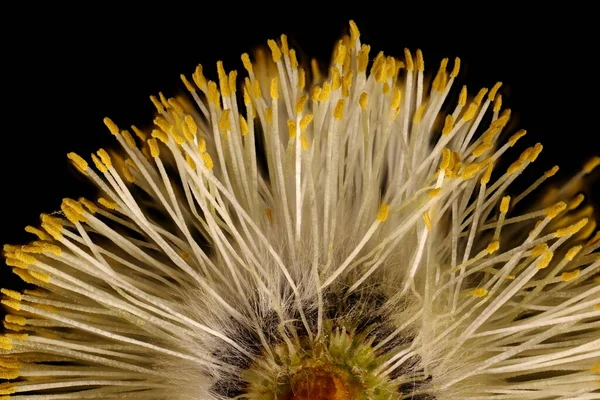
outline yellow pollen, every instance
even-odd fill
[[[583,194],[580,193],[574,197],[569,204],[568,209],[569,210],[573,210],[580,206],[583,201],[584,201],[585,197]]]
[[[436,197],[440,194],[441,190],[441,188],[435,188],[437,189],[433,189],[428,192],[428,196],[431,198],[435,198]]]
[[[498,241],[493,241],[487,246],[486,250],[490,255],[496,252],[500,247],[500,242]]]
[[[310,148],[310,144],[309,140],[306,135],[307,134],[302,133],[300,137],[301,142],[301,146],[303,150],[307,150]]]
[[[296,137],[297,129],[295,121],[291,120],[288,120],[287,122],[288,132],[290,137]]]
[[[550,251],[547,251],[541,255],[537,264],[537,268],[539,269],[543,269],[547,267],[550,263],[553,257],[554,253]]]
[[[544,252],[548,250],[548,246],[546,243],[542,243],[537,245],[531,250],[531,254],[533,257],[537,257],[544,253]]]
[[[19,301],[23,300],[22,299],[22,297],[21,293],[18,292],[13,290],[7,289],[2,288],[0,291],[3,294],[14,300]]]
[[[253,67],[248,54],[247,53],[243,53],[241,56],[241,59],[244,67],[248,72],[249,73],[253,73]]]
[[[344,112],[344,107],[345,103],[344,99],[339,99],[334,110],[334,117],[336,120],[340,120],[343,118]]]
[[[569,235],[572,235],[576,233],[580,230],[586,225],[588,224],[589,220],[588,218],[584,218],[580,220],[580,221],[565,228],[558,229],[554,235],[558,238]]]
[[[160,153],[159,147],[157,142],[155,138],[152,138],[147,141],[147,142],[150,149],[151,156],[154,158],[155,158],[159,157]]]
[[[523,167],[524,163],[522,161],[518,160],[516,161],[510,165],[507,171],[507,174],[512,174],[516,172]]]
[[[473,102],[478,106],[480,105],[485,95],[487,94],[488,90],[487,88],[482,88],[478,93],[474,99]]]
[[[273,113],[271,108],[266,108],[265,111],[265,119],[268,125],[269,123],[269,126],[272,122],[273,117]]]
[[[422,103],[419,107],[415,112],[413,116],[413,123],[420,123],[424,113],[427,106],[427,103]]]
[[[213,169],[214,165],[213,161],[209,153],[205,152],[200,154],[203,161],[205,167],[210,171]]]
[[[225,110],[224,110],[219,121],[219,128],[222,132],[229,131],[231,128],[230,120],[229,117],[231,112],[229,109]]]
[[[459,95],[458,105],[462,106],[466,105],[467,99],[467,88],[464,84]]]
[[[444,170],[448,169],[449,168],[453,158],[451,150],[445,147],[442,151],[442,155],[440,164],[440,168]]]
[[[391,109],[398,109],[400,105],[401,99],[401,92],[400,88],[395,87],[394,90],[393,99],[391,105]]]
[[[105,207],[105,208],[113,210],[116,210],[118,207],[117,203],[102,197],[98,198],[98,203]]]
[[[359,73],[363,73],[366,71],[368,64],[369,58],[370,46],[362,44],[361,49],[358,54],[358,69]]]
[[[271,50],[272,54],[272,58],[274,62],[278,63],[281,59],[282,55],[281,51],[279,47],[275,41],[271,39],[272,40],[268,40],[268,45]]]
[[[551,219],[554,218],[563,211],[567,208],[567,204],[565,202],[561,201],[546,209],[546,216]]]
[[[412,55],[409,49],[405,48],[404,51],[405,59],[405,63],[407,71],[413,71],[414,69],[414,64],[413,60]]]
[[[497,82],[492,88],[489,93],[488,97],[490,101],[494,101],[495,98],[498,91],[502,85],[502,82]]]
[[[450,74],[451,79],[452,78],[455,78],[458,74],[460,70],[461,62],[460,58],[458,57],[455,58],[455,59],[453,68]]]
[[[416,69],[421,72],[423,72],[425,68],[424,64],[424,60],[422,51],[419,49],[417,49],[416,52]]]
[[[483,184],[488,184],[491,178],[491,176],[493,169],[493,164],[490,163],[483,174],[481,179],[480,182],[483,186]]]
[[[6,315],[5,316],[5,321],[9,323],[15,324],[20,326],[24,326],[28,323],[25,317],[14,315],[8,314]]]
[[[1,300],[0,302],[8,307],[18,311],[21,309],[21,303],[17,301],[11,300]]]
[[[379,211],[378,212],[376,220],[380,222],[383,222],[387,220],[389,212],[389,208],[390,208],[389,204],[383,203],[380,207]]]
[[[306,131],[306,130],[308,126],[312,120],[313,119],[313,115],[310,113],[305,115],[304,115],[300,121],[300,128],[302,132]]]
[[[484,297],[488,294],[488,290],[484,288],[478,288],[471,291],[471,295],[475,297]]]
[[[569,260],[567,261],[572,261],[581,250],[584,247],[580,245],[576,246],[575,246],[569,249],[565,256],[565,259]]]
[[[511,147],[513,147],[519,139],[526,135],[527,131],[523,129],[521,129],[511,136],[508,142]]]
[[[145,133],[135,126],[133,125],[132,124],[131,128],[136,136],[141,140],[144,141],[146,140],[147,136]]]
[[[568,272],[565,272],[561,274],[561,280],[566,282],[571,281],[579,277],[580,273],[580,270],[578,269]]]
[[[368,104],[368,95],[366,92],[362,92],[359,99],[359,102],[361,109],[365,110],[367,108]]]
[[[472,102],[473,103],[470,103],[467,109],[463,115],[462,118],[463,121],[467,122],[474,118],[475,115],[478,107],[478,105]]]
[[[595,156],[586,162],[583,168],[583,171],[587,174],[591,173],[594,169],[600,165],[600,156]]]
[[[296,52],[294,49],[290,49],[289,52],[290,64],[291,68],[295,70],[296,69],[298,68],[298,62],[296,54]]]
[[[109,118],[107,117],[106,116],[103,120],[104,123],[112,134],[116,136],[119,132],[120,131],[116,124]]]
[[[302,90],[305,88],[306,84],[306,80],[305,71],[303,68],[299,68],[298,71],[298,80],[297,89]]]
[[[249,128],[247,123],[244,117],[240,115],[239,117],[240,127],[241,132],[242,136],[246,136],[249,132]]]
[[[154,129],[153,131],[152,129],[151,136],[153,138],[155,138],[166,144],[170,143],[169,142],[169,139],[167,134],[164,132],[158,129]]]
[[[498,94],[500,95],[497,95],[494,103],[493,110],[495,113],[499,112],[502,107],[502,95]]]
[[[544,175],[549,178],[550,177],[554,176],[559,170],[559,166],[555,166],[551,168],[551,169],[544,172]]]
[[[298,98],[295,109],[297,114],[299,114],[303,111],[306,104],[308,100],[308,94],[305,93],[298,97]]]
[[[360,36],[360,32],[357,26],[353,20],[350,20],[349,23],[350,27],[350,31],[351,37],[352,42],[355,42]]]
[[[35,235],[41,240],[50,240],[50,237],[45,233],[41,230],[32,226],[26,226],[25,229],[26,232],[31,233]]]
[[[88,163],[81,157],[77,154],[73,152],[71,152],[67,154],[67,156],[73,163],[80,172],[85,173],[85,172],[88,167]]]
[[[275,100],[279,98],[278,85],[278,78],[274,78],[271,80],[270,89],[270,94],[271,98]]]

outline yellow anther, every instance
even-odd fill
[[[135,126],[132,125],[131,128],[134,132],[134,133],[140,140],[145,141],[147,137],[147,135],[142,131]]]
[[[247,53],[243,53],[241,56],[241,59],[244,67],[249,73],[253,73],[253,67],[248,54]]]
[[[136,143],[129,131],[125,130],[124,129],[121,133],[121,134],[127,145],[131,148],[136,148]]]
[[[337,64],[338,66],[342,66],[344,62],[346,55],[346,46],[340,41],[336,47],[335,51],[334,52],[334,64]]]
[[[470,292],[472,296],[477,297],[484,297],[488,294],[488,290],[484,288],[478,288],[476,289],[475,289]]]
[[[481,184],[488,184],[491,178],[491,176],[493,169],[493,165],[494,164],[490,163],[483,174],[480,181]]]
[[[287,122],[288,132],[290,137],[296,137],[297,131],[297,127],[295,121],[291,120],[288,120]]]
[[[169,108],[169,104],[166,98],[162,92],[159,92],[159,96],[161,104],[165,107],[163,108]]]
[[[493,148],[493,145],[490,143],[485,143],[485,142],[480,144],[473,150],[472,155],[475,157],[479,157],[489,150]]]
[[[249,127],[246,120],[245,120],[243,116],[239,115],[240,128],[242,136],[246,136],[249,132]]]
[[[446,115],[444,125],[442,131],[442,135],[446,135],[450,134],[454,126],[454,118],[451,116],[453,115]]]
[[[106,117],[103,120],[104,123],[112,134],[116,136],[119,132],[120,131],[118,127],[110,118]]]
[[[581,270],[577,269],[569,272],[565,272],[561,274],[561,280],[567,282],[575,279],[579,277],[580,273],[580,271]]]
[[[465,179],[466,180],[470,179],[473,177],[481,170],[482,166],[480,163],[472,163],[465,166],[461,174],[461,178]]]
[[[366,71],[368,64],[369,58],[370,46],[362,44],[361,49],[358,54],[358,69],[359,73],[362,73]]]
[[[459,95],[459,97],[458,104],[461,106],[465,106],[467,101],[467,86],[465,85],[464,84]]]
[[[359,104],[362,110],[363,108],[363,110],[367,109],[368,103],[368,95],[366,92],[362,92],[359,99]]]
[[[551,219],[554,218],[563,211],[567,208],[567,204],[565,202],[561,201],[546,209],[546,216]]]
[[[558,229],[554,235],[558,238],[569,235],[572,235],[576,233],[588,224],[589,220],[588,218],[584,218],[579,221],[565,228]]]
[[[548,250],[548,246],[546,243],[542,243],[533,247],[531,251],[531,255],[534,257],[537,257],[541,255]]]
[[[333,91],[334,91],[338,90],[341,86],[342,81],[341,78],[341,74],[338,68],[332,66],[330,75],[331,77],[331,87]]]
[[[202,65],[198,65],[192,75],[193,80],[196,85],[201,91],[206,92],[207,88],[207,81],[203,73],[203,69]]]
[[[185,154],[185,158],[186,162],[191,169],[195,171],[196,169],[196,165],[192,158],[188,155],[190,154]]]
[[[42,227],[53,239],[58,240],[62,237],[62,225],[57,223],[47,222],[42,222]]]
[[[249,108],[250,108],[252,103],[250,93],[248,90],[249,89],[245,86],[243,89],[243,95],[244,103],[248,109]]]
[[[473,103],[470,103],[463,115],[462,118],[463,121],[467,122],[474,118],[475,115],[477,110],[478,106],[476,103],[472,102]]]
[[[184,109],[180,102],[177,99],[173,98],[169,98],[168,101],[168,103],[177,113],[182,114],[184,111]]]
[[[289,53],[289,50],[287,36],[284,34],[282,34],[280,38],[281,42],[281,51],[286,57]]]
[[[153,129],[151,133],[152,138],[155,138],[166,144],[170,143],[169,142],[169,139],[167,134],[164,132],[160,130],[156,129]]]
[[[396,87],[394,90],[393,99],[391,105],[391,109],[398,109],[400,105],[401,99],[401,92],[400,88]]]
[[[205,139],[201,138],[198,141],[198,151],[201,153],[205,152],[207,149],[207,147]]]
[[[502,104],[502,95],[500,94],[498,94],[495,99],[493,109],[494,112],[498,112],[501,110]]]
[[[554,255],[555,254],[551,251],[547,251],[540,255],[540,256],[538,260],[537,267],[539,269],[543,269],[547,267],[550,263],[551,262]]]
[[[421,122],[423,116],[426,108],[427,107],[427,103],[425,102],[418,107],[413,116],[413,123],[417,124]]]
[[[108,171],[108,169],[104,163],[94,154],[91,154],[92,160],[94,163],[96,167],[100,172],[104,173]]]
[[[0,300],[2,301],[0,302],[8,307],[18,311],[21,309],[21,303],[17,301],[6,299],[8,300]]]
[[[310,144],[309,140],[306,135],[307,134],[302,133],[300,137],[301,142],[301,146],[303,150],[307,150],[310,148]]]
[[[441,60],[440,66],[438,72],[436,75],[432,84],[432,88],[438,91],[442,91],[446,87],[447,81],[447,74],[446,70],[448,61],[448,57]]]
[[[593,157],[584,164],[583,171],[587,174],[591,173],[594,169],[600,165],[600,156],[596,156],[594,157]]]
[[[282,55],[281,51],[279,47],[275,41],[271,39],[272,40],[268,40],[268,45],[271,50],[272,56],[273,61],[277,63],[281,60]]]
[[[416,69],[419,71],[423,72],[425,67],[424,66],[424,60],[422,52],[420,49],[417,49],[416,52]]]
[[[296,113],[299,114],[303,111],[306,104],[308,100],[308,94],[304,93],[298,97],[295,108]]]
[[[360,36],[360,31],[359,31],[357,26],[353,20],[351,20],[349,21],[350,29],[350,33],[352,42],[355,42]]]
[[[543,145],[542,147],[541,143],[537,143],[533,148],[532,151],[529,156],[528,159],[529,162],[534,162],[542,151],[543,149]]]
[[[5,315],[5,320],[6,322],[22,326],[24,326],[28,323],[25,317],[10,314],[6,314],[8,315]]]
[[[297,69],[298,67],[298,62],[296,54],[296,52],[294,49],[290,49],[289,54],[290,61],[290,65],[292,69]]]
[[[0,336],[0,349],[5,350],[12,350],[13,348],[11,339],[5,336]],[[0,389],[5,390],[8,388],[6,384],[0,384]],[[5,394],[10,394],[14,393],[14,391],[11,393],[2,393]]]
[[[488,97],[490,101],[494,101],[497,93],[501,86],[502,86],[502,82],[497,82],[492,88],[489,93]]]
[[[458,74],[460,70],[461,62],[460,58],[458,57],[455,58],[455,59],[453,68],[450,74],[451,79],[452,78],[455,78]]]
[[[383,222],[387,220],[389,213],[389,208],[390,208],[389,204],[384,203],[380,206],[376,219],[379,222]]]
[[[209,153],[205,152],[200,154],[203,161],[204,165],[209,171],[213,169],[214,165],[213,161]]]
[[[414,64],[412,56],[409,49],[405,48],[404,51],[405,59],[405,63],[407,71],[413,71],[414,69]]]
[[[155,138],[152,138],[147,141],[147,142],[150,149],[151,156],[154,158],[156,158],[160,156],[160,152],[158,144]]]
[[[524,165],[524,164],[522,161],[518,160],[511,164],[507,170],[508,175],[509,174],[512,174],[516,172],[521,169]]]
[[[342,95],[345,97],[349,97],[350,93],[350,89],[352,85],[353,79],[353,73],[352,71],[348,71],[345,75],[342,81]]]
[[[270,94],[271,98],[275,100],[279,98],[278,85],[278,78],[276,77],[271,80],[270,89]]]
[[[431,218],[428,212],[424,212],[422,216],[425,224],[428,231],[431,231],[432,227],[432,223]]]
[[[71,152],[67,154],[67,156],[72,162],[80,172],[85,173],[85,172],[88,167],[88,163],[81,157],[77,154],[73,152]]]
[[[315,86],[312,90],[311,94],[311,98],[313,102],[315,102],[319,100],[322,89],[320,86]]]
[[[487,94],[488,90],[487,88],[482,88],[478,93],[474,99],[473,102],[478,106],[480,105],[485,95]]]
[[[266,108],[265,111],[265,119],[268,125],[269,123],[269,126],[272,122],[273,118],[273,113],[271,108]]]
[[[306,130],[308,126],[312,120],[313,119],[313,115],[311,113],[307,113],[309,114],[304,115],[301,120],[300,123],[300,128],[302,132],[306,131]]]
[[[551,169],[544,172],[544,175],[549,178],[550,177],[554,176],[559,170],[559,166],[555,165],[557,166],[552,167]]]
[[[434,198],[438,196],[441,192],[441,188],[435,188],[437,189],[433,189],[428,192],[428,195],[430,198]]]
[[[97,202],[106,208],[113,210],[115,210],[118,208],[118,204],[117,203],[102,197],[100,197]]]
[[[501,201],[500,208],[500,212],[503,213],[507,213],[510,205],[511,197],[509,196],[504,196]]]
[[[229,109],[225,110],[224,110],[222,114],[218,124],[219,128],[222,132],[225,132],[231,130],[230,117],[229,119],[231,111]]]
[[[4,383],[0,384],[0,395],[5,396],[7,396],[7,400],[9,395],[16,393],[17,390],[17,386],[11,383]],[[10,348],[12,349],[12,345]]]
[[[573,247],[568,250],[565,256],[565,259],[569,260],[567,261],[572,261],[581,250],[582,250],[583,246],[579,245]]]
[[[298,68],[298,78],[297,89],[302,90],[304,89],[306,85],[306,81],[305,70],[302,68]]]
[[[219,106],[220,96],[220,95],[219,91],[215,82],[209,80],[208,85],[208,92],[207,96],[210,103],[216,106]]]
[[[334,118],[337,120],[341,120],[343,117],[344,113],[344,109],[345,103],[344,99],[339,99],[337,102],[337,103],[334,110]]]
[[[100,158],[102,162],[106,167],[110,169],[112,167],[112,163],[111,159],[109,155],[104,149],[100,148],[97,152],[97,153]]]
[[[158,98],[157,98],[153,95],[152,95],[149,97],[154,106],[157,110],[160,113],[164,112],[164,107],[162,103],[160,102]]]
[[[196,90],[196,89],[192,84],[186,77],[184,74],[180,74],[180,78],[182,81],[187,90],[191,92],[195,92]]]
[[[486,249],[487,253],[491,255],[492,254],[496,252],[500,247],[500,242],[498,241],[494,241],[490,243],[489,243]]]
[[[442,151],[440,166],[441,169],[445,170],[449,168],[453,160],[453,158],[451,150],[445,147]]]
[[[585,197],[583,194],[580,193],[574,197],[568,205],[568,210],[572,210],[575,209],[580,206],[583,201],[584,201]]]
[[[36,242],[36,244],[43,252],[47,252],[52,253],[58,256],[62,255],[62,250],[59,246],[46,242]]]
[[[25,229],[26,232],[31,233],[35,235],[41,240],[50,240],[50,238],[46,233],[39,229],[35,227],[31,226],[26,226]]]
[[[21,301],[22,299],[22,294],[16,291],[8,289],[4,289],[4,288],[0,290],[1,293],[7,296],[12,299],[17,301]]]
[[[321,102],[328,100],[331,94],[331,86],[329,82],[325,82],[320,92],[318,101],[319,100]]]

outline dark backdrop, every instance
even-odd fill
[[[389,7],[377,2],[366,2],[352,7],[347,3],[336,3],[347,11],[328,11],[319,3],[281,2],[275,7],[256,4],[241,9],[231,3],[219,2],[192,8],[167,2],[130,11],[87,3],[85,8],[52,6],[41,9],[30,5],[18,10],[4,9],[2,19],[2,114],[0,155],[2,218],[0,224],[0,243],[17,243],[31,239],[23,230],[24,225],[37,223],[39,213],[57,210],[63,197],[93,196],[93,191],[67,162],[66,153],[73,150],[86,157],[97,148],[116,144],[101,121],[108,115],[121,126],[144,125],[151,120],[153,108],[147,96],[162,91],[169,96],[185,90],[179,79],[180,72],[190,75],[197,63],[202,63],[209,76],[215,77],[214,62],[224,60],[226,68],[242,70],[239,55],[285,32],[300,51],[327,62],[334,42],[347,28],[347,19],[355,19],[362,33],[362,41],[372,45],[372,55],[381,50],[401,57],[404,47],[423,49],[427,67],[437,69],[440,58],[460,56],[463,61],[462,76],[473,92],[481,86],[491,87],[497,79],[503,81],[504,104],[512,108],[520,127],[528,128],[529,134],[524,140],[529,145],[541,140],[546,145],[532,176],[557,163],[561,165],[561,176],[566,176],[580,166],[586,158],[599,152],[593,142],[598,139],[598,72],[591,10],[541,7],[537,14],[525,15],[520,7],[512,8],[504,3],[494,3],[496,10],[488,11],[470,7],[454,10],[424,3],[412,7],[398,1]],[[16,285],[7,268],[1,268],[0,287]],[[595,201],[600,200],[596,184]],[[285,11],[288,7],[299,7],[294,11]]]

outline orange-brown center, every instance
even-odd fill
[[[356,398],[355,394],[348,385],[348,381],[334,372],[319,368],[310,368],[297,374],[292,378],[291,385],[291,390],[289,394],[284,400],[351,400]]]

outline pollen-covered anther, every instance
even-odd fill
[[[600,156],[594,156],[584,164],[583,170],[585,174],[590,174],[594,169],[600,165]]]
[[[484,297],[488,294],[488,290],[484,288],[478,288],[476,289],[475,289],[470,292],[472,296],[477,297]]]
[[[561,280],[567,282],[571,281],[579,277],[580,273],[580,271],[581,270],[577,269],[569,272],[563,272],[561,275]]]
[[[547,267],[550,263],[551,262],[554,255],[555,254],[551,251],[545,251],[539,258],[537,264],[537,268],[539,269],[543,269]]]
[[[546,216],[550,219],[554,218],[562,212],[567,208],[567,204],[565,202],[561,201],[546,209]]]
[[[556,231],[555,236],[558,238],[569,235],[571,235],[575,234],[588,224],[589,220],[588,218],[583,218],[577,222],[567,227],[559,229]]]

